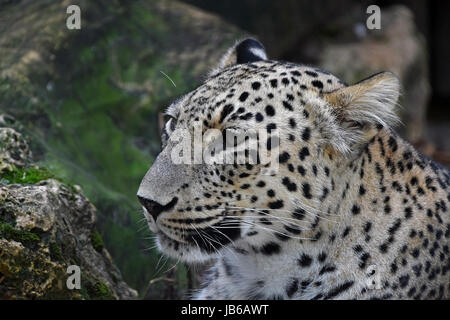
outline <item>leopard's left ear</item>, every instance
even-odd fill
[[[389,72],[384,72],[372,76],[356,84],[338,89],[335,91],[323,94],[322,98],[327,102],[329,107],[322,109],[324,122],[322,131],[333,149],[343,154],[347,154],[359,149],[359,147],[369,141],[376,132],[376,128],[380,125],[387,127],[392,126],[400,122],[396,114],[396,107],[400,92],[400,83],[397,77],[393,74]],[[333,119],[331,122],[326,119]]]
[[[223,69],[237,64],[241,64],[259,61],[263,60],[267,60],[267,56],[266,51],[263,45],[257,40],[253,38],[247,38],[237,43],[227,51],[220,61],[216,69],[212,72],[213,74]]]

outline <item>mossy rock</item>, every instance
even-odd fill
[[[132,299],[136,298],[137,293],[126,285],[114,265],[95,226],[96,222],[95,207],[79,192],[54,179],[40,180],[54,175],[48,170],[31,171],[36,174],[28,176],[28,180],[21,178],[21,172],[31,172],[26,169],[14,169],[9,178],[16,183],[0,185],[0,280],[0,299]],[[80,266],[82,279],[82,290],[69,290],[66,285],[68,277],[67,268],[70,264]]]
[[[20,133],[11,128],[0,127],[0,174],[5,171],[11,171],[15,168],[20,168],[25,166],[29,161],[31,157],[31,152],[29,148],[28,143]],[[6,118],[2,115],[0,115],[0,120]]]
[[[89,300],[115,300],[117,299],[113,294],[111,290],[106,283],[89,274],[83,276],[84,287],[82,287],[81,293],[83,298]]]
[[[97,252],[101,252],[102,251],[104,247],[104,243],[102,238],[98,231],[96,230],[94,230],[91,234],[90,236],[92,245]]]
[[[21,243],[25,246],[29,247],[38,244],[41,239],[40,238],[37,234],[31,232],[15,229],[14,227],[7,223],[0,222],[0,238],[3,238],[9,240],[13,240]]]

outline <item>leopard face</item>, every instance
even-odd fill
[[[163,149],[143,179],[138,192],[150,229],[157,234],[159,247],[167,255],[187,261],[198,262],[210,259],[240,242],[255,245],[265,242],[267,251],[278,250],[279,245],[270,239],[290,237],[310,239],[315,235],[306,228],[306,222],[314,222],[315,210],[320,203],[333,197],[334,183],[333,176],[342,172],[340,166],[343,158],[350,159],[370,136],[377,124],[396,121],[392,111],[398,96],[398,80],[391,74],[384,72],[353,86],[348,86],[332,74],[309,66],[267,60],[263,46],[254,39],[247,39],[229,50],[216,69],[201,86],[174,102],[167,110],[168,120],[162,134]],[[271,157],[266,163],[244,152],[244,161],[196,161],[184,154],[192,161],[174,161],[174,155],[179,155],[180,146],[193,146],[196,134],[202,137],[197,144],[205,150],[218,145],[224,146],[218,153],[225,158],[240,148],[235,141],[232,150],[223,145],[228,133],[236,133],[242,135],[252,132],[242,142],[256,141]],[[266,170],[276,162],[276,170]],[[361,103],[373,100],[368,106]]]

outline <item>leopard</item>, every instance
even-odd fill
[[[318,300],[377,299],[450,299],[450,293],[450,175],[448,169],[423,155],[393,129],[401,123],[397,114],[402,89],[399,78],[391,72],[379,72],[350,86],[329,72],[304,64],[270,60],[263,45],[255,38],[245,38],[229,48],[199,86],[170,104],[165,112],[167,119],[161,134],[162,150],[142,180],[137,195],[149,228],[155,235],[158,248],[164,255],[190,265],[209,265],[201,288],[192,292],[192,299],[235,300],[270,300],[293,299]],[[266,162],[245,153],[245,161],[173,161],[181,138],[188,136],[187,147],[194,145],[195,127],[201,134],[200,145],[205,148],[217,142],[231,130],[259,132],[243,141],[256,140],[271,155]],[[217,139],[207,137],[207,130],[215,130]],[[216,153],[227,153],[227,144]],[[193,154],[181,151],[188,158]]]

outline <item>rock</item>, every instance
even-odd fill
[[[30,154],[28,146],[21,134],[10,128],[0,128],[0,156],[2,167],[0,189],[0,299],[137,299],[137,292],[129,287],[122,279],[120,273],[113,263],[109,253],[104,247],[100,236],[95,227],[96,219],[96,209],[78,188],[69,186],[51,177],[49,171],[36,167],[26,167]],[[78,265],[81,271],[81,290],[69,290],[66,285],[68,265]]]
[[[13,170],[13,167],[22,168],[26,165],[27,159],[31,158],[31,152],[29,148],[28,144],[25,140],[22,135],[11,128],[5,128],[0,127],[0,173],[4,171],[9,171]],[[2,121],[0,120],[0,126]]]

